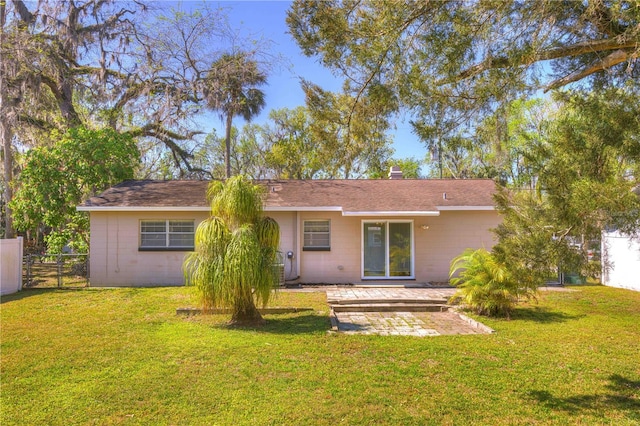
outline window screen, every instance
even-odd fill
[[[142,220],[140,227],[140,249],[165,249],[169,250],[174,249],[192,250],[194,246],[194,220]]]
[[[330,250],[330,220],[309,220],[304,222],[304,235],[303,250]]]

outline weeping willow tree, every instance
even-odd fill
[[[195,250],[186,257],[183,267],[187,283],[195,285],[200,294],[204,309],[221,308],[231,308],[232,312],[231,324],[244,325],[264,324],[264,320],[255,305],[259,304],[266,306],[278,281],[278,274],[275,268],[279,243],[279,227],[276,221],[271,218],[262,216],[262,187],[251,182],[245,176],[235,176],[225,182],[215,181],[210,184],[207,195],[211,202],[211,216],[198,226],[195,236]]]

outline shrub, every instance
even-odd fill
[[[535,294],[528,285],[522,285],[521,282],[526,283],[527,279],[519,281],[510,270],[491,253],[484,249],[468,249],[452,260],[450,271],[450,280],[458,289],[448,302],[460,304],[480,315],[496,316],[500,315],[508,317],[521,297],[530,298]]]

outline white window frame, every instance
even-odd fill
[[[139,251],[190,251],[194,250],[195,232],[195,220],[191,219],[145,219],[140,220],[139,229]],[[147,245],[143,245],[143,234],[147,234],[164,235],[164,245],[153,246]],[[171,244],[171,235],[191,235],[192,244],[188,246],[176,245]],[[170,232],[172,222],[192,223],[192,231]],[[143,224],[153,222],[159,223],[164,222],[164,231],[152,232],[143,232]]]
[[[331,251],[331,219],[304,219],[302,227],[303,232],[302,251]],[[313,236],[314,234],[327,235],[328,246],[310,245],[306,245],[307,240],[306,236],[309,235]],[[306,224],[309,222],[327,222],[327,231],[306,231]]]

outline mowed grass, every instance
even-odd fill
[[[32,290],[1,298],[1,379],[0,421],[1,425],[140,424],[166,425],[371,424],[488,424],[593,424],[640,425],[640,293],[598,286],[583,286],[575,292],[542,292],[537,304],[522,305],[510,320],[482,320],[498,332],[492,335],[444,336],[425,338],[340,335],[326,333],[330,327],[325,293],[281,293],[273,305],[315,308],[309,312],[267,316],[268,325],[259,329],[232,329],[225,327],[226,316],[207,315],[188,317],[176,316],[175,308],[195,305],[191,288]]]

